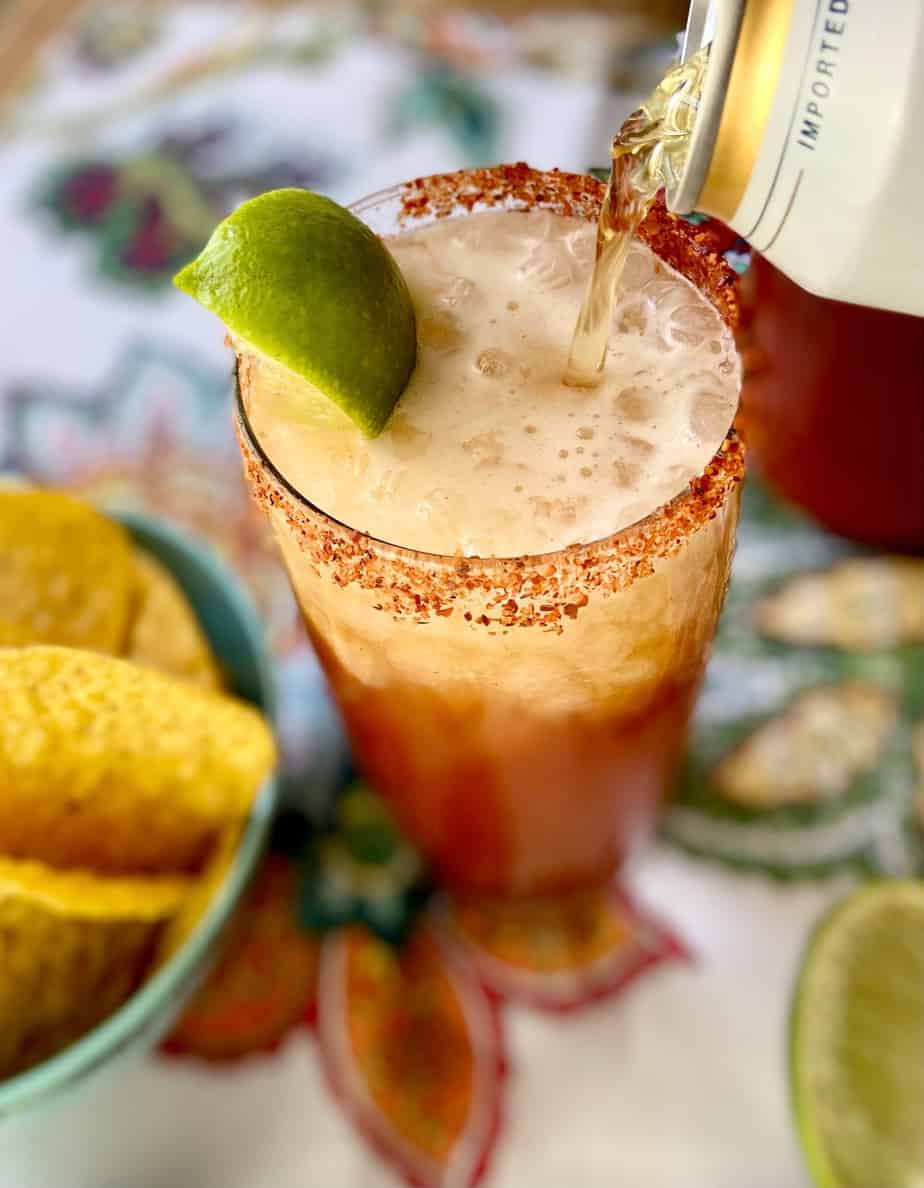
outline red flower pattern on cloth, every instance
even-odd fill
[[[496,1006],[430,926],[423,922],[399,951],[361,927],[352,926],[329,935],[322,949],[318,997],[317,1027],[322,1058],[331,1086],[346,1112],[366,1138],[418,1188],[476,1184],[487,1167],[499,1125],[505,1064],[501,1026]]]
[[[166,1052],[191,1053],[212,1061],[231,1059],[258,1051],[271,1051],[295,1024],[303,1019],[314,1002],[319,962],[319,945],[316,938],[300,929],[295,914],[296,870],[293,864],[274,855],[264,864],[236,919],[222,960],[184,1013],[164,1047]]]
[[[443,931],[463,948],[482,985],[494,996],[551,1011],[571,1011],[620,991],[641,974],[664,961],[688,959],[688,951],[667,929],[640,911],[615,884],[609,888],[527,900],[445,899],[438,910]]]
[[[301,929],[296,922],[299,889],[297,864],[274,853],[267,862],[247,900],[226,955],[180,1021],[164,1052],[215,1061],[273,1049],[296,1026],[312,1027],[331,1091],[360,1134],[415,1188],[471,1188],[486,1175],[501,1128],[508,1085],[504,1006],[507,1001],[554,1011],[570,1011],[620,994],[634,979],[664,963],[686,958],[684,946],[618,889],[520,902],[435,898],[419,914],[405,943],[398,948],[358,923],[343,923],[319,935]]]

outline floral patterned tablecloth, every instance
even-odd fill
[[[48,46],[25,91],[0,117],[0,232],[5,264],[0,332],[0,468],[170,516],[211,538],[252,588],[271,631],[281,695],[288,811],[224,962],[162,1051],[42,1114],[0,1126],[0,1188],[154,1188],[220,1184],[225,1188],[362,1188],[399,1183],[462,1188],[480,1179],[496,1188],[800,1188],[806,1183],[788,1114],[784,1027],[793,972],[812,923],[858,877],[921,867],[920,800],[924,792],[924,632],[920,568],[853,553],[749,485],[733,584],[678,803],[655,844],[610,892],[517,907],[453,901],[434,887],[373,796],[347,779],[343,738],[272,548],[245,499],[228,418],[228,362],[214,321],[170,290],[169,277],[201,244],[216,219],[249,194],[278,185],[309,185],[344,200],[423,172],[509,158],[582,170],[602,159],[609,133],[634,96],[611,93],[613,76],[640,94],[671,49],[643,47],[605,16],[521,16],[514,24],[440,11],[426,20],[389,6],[264,11],[202,3],[171,8],[115,5],[93,9]],[[721,228],[702,227],[741,269],[744,247]]]

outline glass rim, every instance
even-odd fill
[[[236,359],[233,377],[236,425],[242,447],[248,447],[261,467],[302,511],[408,563],[458,568],[461,558],[467,569],[494,575],[506,569],[548,565],[567,557],[569,561],[604,550],[619,554],[622,545],[660,538],[669,525],[673,543],[690,536],[723,505],[742,476],[741,445],[734,421],[709,462],[682,490],[641,518],[595,540],[574,543],[540,553],[497,555],[465,555],[430,552],[391,542],[346,523],[313,502],[286,477],[263,448],[246,412]],[[538,184],[541,188],[531,204],[548,207],[548,187],[564,186],[573,199],[578,191],[586,219],[589,206],[599,209],[605,186],[591,175],[536,170],[523,164],[482,169],[466,169],[423,177],[381,189],[350,204],[349,209],[358,215],[386,202],[403,198],[401,222],[432,213],[436,218],[453,217],[443,204],[448,196],[475,195],[475,200],[458,203],[462,217],[483,201],[494,205],[507,194],[515,196],[523,209],[531,209],[527,187]],[[660,200],[645,222],[670,220],[671,234],[697,244],[696,228],[668,212]],[[737,278],[720,255],[699,243],[697,258],[723,275],[723,286]],[[733,325],[737,312],[736,300],[731,304],[731,316],[697,283],[724,319]],[[440,195],[439,203],[428,206],[425,196],[429,191]],[[487,187],[488,178],[496,187],[492,194]],[[644,233],[642,238],[660,254]],[[659,557],[666,549],[654,552]]]

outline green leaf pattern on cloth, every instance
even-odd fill
[[[823,875],[843,865],[876,873],[904,873],[918,868],[913,807],[915,768],[911,750],[912,728],[924,709],[924,561],[865,554],[818,530],[799,514],[776,503],[752,475],[747,486],[730,591],[695,722],[692,745],[678,801],[665,820],[663,836],[697,855],[783,878]]]

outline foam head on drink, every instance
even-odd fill
[[[245,354],[241,385],[251,426],[265,452],[292,486],[330,516],[377,539],[432,553],[506,557],[554,551],[577,542],[598,541],[654,511],[701,473],[728,431],[736,406],[741,375],[731,334],[708,299],[640,242],[633,243],[620,285],[603,382],[593,390],[565,385],[562,372],[594,255],[595,227],[589,222],[543,210],[527,211],[488,211],[411,229],[386,241],[409,285],[416,312],[419,346],[415,372],[381,435],[370,439],[324,398],[309,399],[265,357]]]

